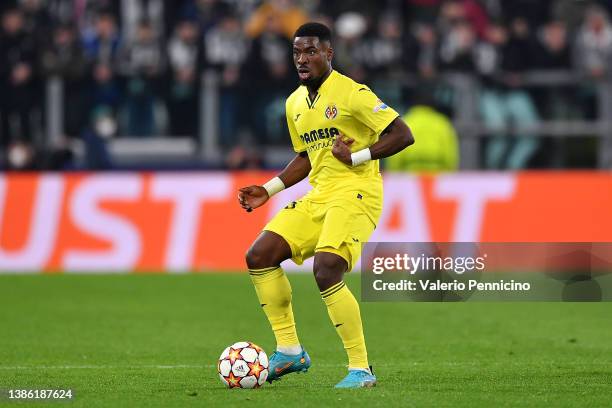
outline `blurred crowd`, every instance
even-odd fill
[[[0,101],[2,168],[64,168],[69,162],[69,149],[60,148],[74,139],[82,139],[94,153],[91,166],[98,169],[109,165],[102,141],[111,137],[189,136],[198,139],[203,71],[215,71],[219,88],[219,141],[227,151],[238,145],[247,146],[229,155],[232,167],[257,166],[262,162],[245,152],[258,145],[287,144],[283,101],[298,83],[292,63],[291,42],[294,30],[305,21],[316,20],[327,24],[334,30],[335,67],[360,82],[368,83],[392,105],[405,110],[414,104],[414,88],[424,84],[436,94],[436,80],[446,72],[463,72],[477,76],[482,82],[479,109],[482,120],[489,126],[502,129],[509,122],[528,125],[542,118],[577,117],[592,119],[596,116],[592,87],[559,88],[545,92],[533,92],[521,82],[523,73],[534,70],[562,70],[572,72],[577,78],[604,79],[612,69],[612,2],[569,0],[364,0],[326,1],[312,0],[3,0],[0,5]],[[500,133],[491,135],[482,164],[488,168],[525,168],[538,148],[538,139],[523,134],[512,141]],[[52,147],[45,134],[45,96],[50,78],[60,78],[63,91],[63,138]],[[430,105],[452,117],[452,106],[444,101],[444,92],[438,92]]]

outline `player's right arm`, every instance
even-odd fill
[[[310,159],[305,151],[297,154],[292,160],[278,176],[283,182],[286,189],[296,184],[308,176],[308,175],[311,170],[311,166]]]
[[[307,177],[311,169],[311,164],[306,152],[299,152],[279,175],[262,186],[258,185],[253,185],[241,188],[239,191],[238,198],[240,205],[248,212],[265,204],[271,196],[270,192],[274,193],[276,189],[282,189],[290,187]]]

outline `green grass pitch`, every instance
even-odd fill
[[[250,340],[262,346],[269,353],[273,352],[274,339],[246,274],[194,274],[188,275],[0,276],[0,388],[73,388],[76,398],[65,406],[86,407],[173,407],[200,406],[239,407],[418,406],[452,407],[507,406],[610,406],[612,399],[612,303],[369,303],[361,305],[370,359],[380,383],[375,389],[335,390],[332,386],[345,375],[345,355],[311,275],[291,275],[298,332],[314,363],[309,373],[288,375],[282,381],[254,390],[228,390],[220,383],[215,369],[218,356],[227,345],[240,340]],[[0,405],[42,407],[45,403],[16,403],[3,400]],[[350,288],[357,294],[360,279],[357,275],[347,278]]]

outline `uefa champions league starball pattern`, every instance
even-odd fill
[[[268,376],[268,366],[269,364],[267,355],[262,348],[251,342],[242,341],[233,344],[225,349],[220,356],[218,363],[218,371],[221,381],[229,388],[258,388],[264,384]]]

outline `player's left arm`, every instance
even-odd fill
[[[352,153],[350,147],[354,141],[349,137],[343,136],[337,137],[332,148],[332,154],[339,160],[348,165],[354,166],[369,160],[375,160],[385,158],[393,155],[401,151],[414,143],[414,138],[408,126],[400,117],[396,117],[381,133],[379,140],[367,148],[357,152]]]
[[[414,143],[414,138],[407,124],[399,117],[396,117],[382,132],[378,141],[369,147],[372,160],[382,159],[393,155],[401,151]]]

